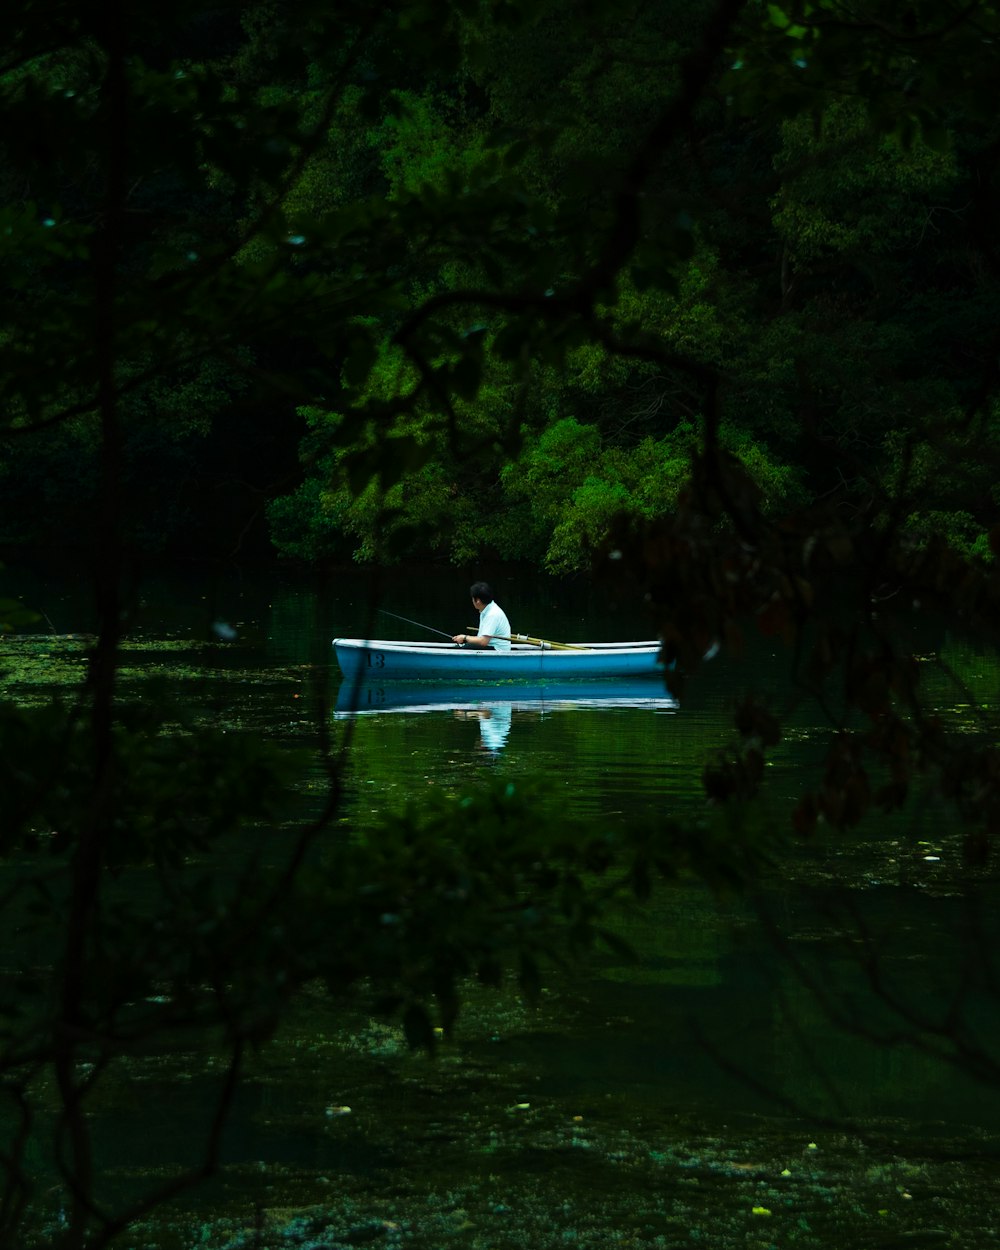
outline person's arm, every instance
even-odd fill
[[[452,641],[460,645],[466,645],[480,648],[489,646],[491,636],[487,635],[474,635],[460,634],[453,636]]]

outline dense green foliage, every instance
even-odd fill
[[[554,571],[587,567],[614,511],[649,519],[671,513],[710,401],[718,444],[747,465],[770,516],[835,493],[850,508],[884,507],[887,494],[905,508],[906,529],[917,538],[944,531],[961,549],[990,557],[984,535],[998,515],[992,486],[995,419],[992,402],[978,404],[997,301],[986,212],[974,208],[994,138],[992,119],[947,110],[914,128],[907,114],[869,115],[873,107],[836,83],[825,96],[807,87],[808,114],[742,66],[751,90],[767,90],[766,107],[751,120],[724,106],[721,59],[683,133],[671,133],[642,166],[637,221],[627,223],[613,197],[640,136],[668,109],[676,88],[676,63],[699,26],[690,8],[600,13],[596,26],[555,4],[528,27],[494,39],[462,69],[459,106],[433,85],[397,95],[401,118],[369,133],[369,159],[391,204],[423,187],[452,205],[469,195],[469,172],[491,164],[492,192],[520,193],[542,216],[526,228],[551,246],[527,276],[532,296],[591,301],[598,332],[581,342],[571,320],[556,311],[533,366],[516,354],[537,335],[536,313],[517,315],[524,275],[478,249],[437,262],[419,237],[407,254],[410,277],[401,294],[410,308],[431,296],[450,311],[448,331],[482,338],[473,351],[431,340],[427,360],[408,362],[411,394],[421,368],[449,377],[448,418],[424,417],[414,437],[426,466],[383,494],[370,488],[359,500],[337,420],[315,430],[305,450],[305,482],[271,508],[278,548],[305,557],[352,550],[361,559],[438,551],[456,560],[487,553],[545,561]],[[407,372],[401,355],[381,349],[363,387],[366,400],[383,399]],[[627,266],[606,289],[591,287],[587,270],[635,228]],[[532,75],[532,117],[510,76],[511,65]],[[964,471],[972,446],[991,448],[974,483]],[[382,332],[407,349],[397,321],[382,322]],[[386,550],[375,537],[400,527],[401,541]],[[489,145],[515,136],[518,144],[501,158]],[[496,307],[495,281],[518,293]],[[663,43],[662,25],[676,25],[678,43]],[[709,402],[710,378],[723,387]]]
[[[945,605],[966,624],[996,626],[1000,587],[990,565],[997,543],[997,124],[992,104],[999,19],[994,4],[875,4],[864,18],[839,0],[701,0],[697,3],[440,2],[171,5],[169,11],[122,3],[15,4],[0,65],[0,540],[11,550],[66,542],[93,566],[99,622],[83,691],[67,706],[1,710],[0,853],[16,869],[4,903],[38,977],[13,977],[0,1002],[7,1121],[0,1238],[15,1239],[35,1216],[29,1150],[40,1097],[51,1097],[67,1248],[107,1246],[142,1212],[213,1170],[246,1047],[268,1038],[290,993],[318,977],[340,992],[371,976],[405,1012],[413,1041],[427,1041],[434,996],[450,1021],[460,980],[514,957],[530,990],[540,954],[596,938],[602,906],[678,861],[710,877],[740,864],[736,842],[707,845],[676,826],[575,839],[548,838],[540,809],[503,790],[477,797],[490,860],[461,859],[463,811],[453,804],[410,810],[386,826],[394,855],[362,844],[307,880],[301,870],[339,808],[344,761],[326,747],[328,797],[277,856],[251,845],[236,892],[223,897],[199,862],[234,831],[282,810],[288,766],[269,746],[192,728],[166,699],[137,708],[119,697],[120,646],[132,604],[126,576],[138,554],[163,549],[231,555],[266,511],[277,548],[300,559],[512,556],[619,577],[690,671],[712,643],[735,647],[748,624],[793,643],[801,688],[845,701],[820,779],[805,787],[794,818],[800,832],[900,806],[917,772],[936,777],[967,824],[969,862],[983,864],[1000,824],[1000,769],[995,745],[956,746],[922,706],[914,665],[874,603],[889,596]],[[201,1163],[122,1211],[104,1207],[87,1120],[88,1097],[123,1054],[192,1028],[221,1036],[229,1062]],[[782,731],[780,713],[748,699],[737,710],[738,747],[705,771],[706,792],[736,829]],[[23,624],[20,606],[0,601],[0,626]],[[532,924],[502,919],[529,894]],[[402,949],[396,920],[423,941]]]
[[[6,249],[14,272],[6,315],[7,423],[21,433],[0,447],[0,539],[16,544],[88,537],[102,487],[93,405],[100,384],[78,312],[86,298],[76,278],[104,244],[122,262],[114,286],[122,509],[128,541],[141,551],[206,549],[224,555],[249,531],[291,557],[385,559],[408,555],[527,558],[561,571],[587,567],[614,511],[652,520],[672,511],[706,419],[718,444],[747,465],[771,517],[835,493],[847,508],[888,510],[917,539],[944,532],[959,549],[991,559],[985,534],[996,521],[991,333],[997,319],[993,193],[995,125],[972,54],[947,84],[944,71],[992,17],[955,17],[939,47],[914,27],[844,22],[754,5],[711,6],[580,6],[553,1],[485,12],[416,5],[376,17],[347,9],[304,17],[302,50],[287,51],[284,22],[266,7],[180,11],[168,28],[124,25],[117,130],[103,134],[101,30],[81,21],[36,56],[30,24],[21,31],[5,82],[12,134],[40,128],[57,159],[11,140],[5,178]],[[688,54],[700,78],[678,95],[679,70]],[[113,239],[100,204],[117,195]]]

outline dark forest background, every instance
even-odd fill
[[[179,6],[171,15],[83,5],[29,7],[12,41],[4,77],[4,440],[0,447],[0,542],[12,553],[24,545],[95,548],[107,482],[99,413],[101,386],[114,396],[118,434],[116,486],[123,544],[140,553],[380,561],[405,557],[527,559],[559,572],[589,568],[615,517],[649,521],[673,514],[707,435],[720,458],[741,464],[753,506],[769,522],[815,505],[922,546],[934,538],[988,561],[997,508],[992,399],[996,373],[996,156],[988,6],[853,9],[661,4],[415,4],[370,15],[362,6]]]

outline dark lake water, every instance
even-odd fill
[[[687,876],[622,911],[614,927],[639,953],[636,963],[606,951],[579,967],[550,973],[539,1005],[527,1006],[516,993],[471,990],[455,1037],[434,1061],[407,1052],[398,1023],[312,993],[301,997],[276,1040],[255,1058],[226,1135],[222,1175],[120,1243],[137,1247],[411,1245],[747,1246],[936,1244],[960,1247],[996,1244],[992,1213],[1000,1119],[1000,1027],[996,882],[989,871],[963,868],[958,832],[945,804],[928,792],[898,817],[798,844],[787,837],[789,804],[823,755],[828,725],[790,686],[788,658],[763,641],[705,664],[676,701],[663,688],[428,691],[425,697],[373,685],[355,708],[342,689],[329,644],[333,636],[429,637],[378,612],[379,605],[451,634],[472,625],[465,580],[445,570],[371,577],[353,571],[321,581],[287,574],[163,575],[143,583],[124,654],[123,689],[132,696],[162,675],[201,722],[315,751],[319,725],[351,749],[347,807],[334,827],[363,831],[390,810],[429,790],[450,794],[489,779],[541,781],[570,823],[706,816],[700,776],[709,754],[730,742],[732,703],[747,686],[789,713],[786,736],[772,755],[765,797],[752,818],[776,848],[775,864],[742,894],[719,895]],[[217,1077],[210,1051],[184,1050],[135,1064],[95,1101],[102,1164],[113,1194],[132,1194],[188,1157]],[[90,615],[85,587],[64,576],[21,580],[11,588],[45,615],[36,631],[0,642],[3,697],[34,704],[79,680]],[[582,584],[565,585],[508,569],[495,588],[515,630],[568,641],[649,637],[641,611]],[[918,621],[914,640],[941,715],[961,724],[968,698],[940,663],[942,656],[974,691],[998,689],[998,661]],[[323,798],[319,756],[303,776],[290,822],[307,818]]]

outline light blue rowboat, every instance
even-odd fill
[[[353,680],[407,681],[446,680],[450,683],[596,679],[663,676],[663,667],[658,661],[660,646],[658,641],[596,643],[574,644],[572,648],[560,649],[513,643],[509,652],[458,646],[452,643],[391,641],[342,638],[332,640],[335,654],[345,678]]]

